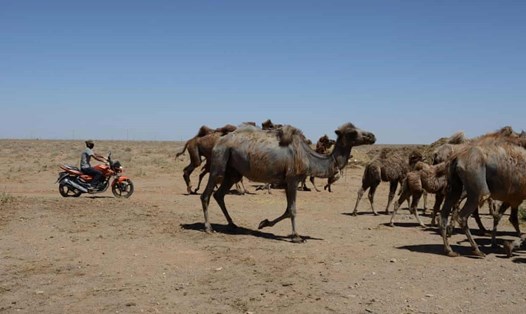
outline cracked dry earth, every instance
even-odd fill
[[[487,255],[484,259],[472,258],[466,237],[457,231],[451,238],[453,249],[461,253],[460,257],[452,258],[442,255],[442,241],[435,228],[420,228],[404,206],[399,212],[397,227],[388,227],[389,215],[372,216],[367,198],[360,203],[358,216],[351,216],[363,170],[360,166],[347,168],[342,179],[333,185],[333,192],[298,192],[298,231],[307,240],[302,245],[289,242],[290,222],[286,220],[271,228],[256,230],[260,220],[280,216],[286,206],[283,190],[255,191],[257,183],[245,182],[250,195],[227,195],[226,202],[239,229],[231,232],[216,203],[212,199],[209,216],[216,232],[210,235],[203,232],[203,216],[198,195],[187,195],[181,172],[188,160],[172,158],[182,143],[136,142],[102,142],[100,151],[111,148],[116,159],[121,159],[135,185],[135,192],[130,199],[115,199],[110,192],[73,198],[62,198],[55,183],[59,163],[77,163],[77,152],[81,151],[80,143],[64,141],[3,141],[0,157],[0,170],[9,176],[0,178],[0,313],[7,313],[369,313],[519,313],[525,310],[526,253],[519,250],[509,259],[501,249],[491,249],[488,236],[476,235],[476,240]],[[513,229],[505,216],[499,228],[499,240],[513,239]],[[382,183],[376,193],[376,207],[383,209],[387,201],[388,184]],[[484,208],[482,219],[488,230],[492,225],[492,220]],[[35,163],[31,158],[37,154],[46,157]],[[317,185],[321,188],[325,182],[317,178]],[[423,216],[424,223],[429,224],[430,216]],[[434,199],[429,197],[430,208]]]

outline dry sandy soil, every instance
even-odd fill
[[[519,313],[525,310],[526,253],[519,251],[508,260],[502,250],[490,248],[488,236],[475,236],[487,256],[483,259],[474,258],[464,235],[457,232],[451,240],[454,249],[462,255],[451,259],[442,254],[442,240],[434,228],[421,229],[403,205],[396,228],[387,227],[389,216],[372,216],[367,199],[363,198],[357,218],[349,215],[353,209],[363,170],[361,166],[348,167],[343,178],[333,186],[333,192],[298,192],[298,232],[307,239],[304,244],[292,244],[287,237],[291,230],[290,222],[286,220],[271,228],[256,230],[260,220],[279,216],[286,209],[283,190],[273,190],[272,194],[255,190],[256,183],[245,182],[252,195],[227,195],[226,201],[233,219],[240,227],[236,233],[225,229],[226,222],[215,202],[211,202],[211,221],[217,233],[203,233],[203,216],[198,195],[186,195],[181,169],[188,163],[188,156],[175,161],[174,154],[183,146],[177,142],[98,142],[95,148],[100,154],[112,150],[114,159],[120,160],[135,184],[135,194],[129,199],[115,199],[110,192],[73,198],[62,198],[55,183],[60,163],[78,164],[83,141],[30,141],[0,140],[0,277],[0,312],[49,313],[328,313],[495,313]],[[499,239],[513,239],[513,229],[505,216],[499,230]],[[376,203],[379,209],[385,208],[388,185],[384,183],[377,190]],[[360,161],[370,147],[355,148],[354,155]],[[483,222],[490,229],[492,221],[484,208]],[[321,189],[324,182],[319,178],[316,182]],[[430,223],[430,217],[424,216],[424,223]]]

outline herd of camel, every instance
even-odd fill
[[[438,222],[446,256],[457,256],[449,244],[448,239],[452,232],[454,222],[458,222],[468,239],[476,256],[484,256],[472,236],[467,223],[469,217],[473,215],[480,230],[486,232],[478,213],[479,208],[487,202],[493,219],[492,246],[497,247],[496,235],[498,223],[507,209],[511,208],[510,221],[516,231],[518,239],[514,241],[504,241],[504,248],[509,258],[514,249],[520,247],[523,241],[519,227],[518,210],[526,195],[526,132],[517,133],[510,127],[505,127],[500,130],[467,140],[461,132],[454,134],[446,142],[434,148],[429,156],[424,156],[421,150],[403,148],[383,148],[365,167],[353,214],[357,214],[358,205],[364,193],[369,190],[368,196],[372,211],[377,216],[374,206],[374,193],[381,182],[389,182],[390,186],[386,214],[393,202],[398,185],[401,185],[398,200],[394,202],[390,225],[394,226],[396,213],[402,203],[412,198],[409,208],[421,226],[425,227],[419,217],[417,207],[420,198],[424,195],[424,214],[426,210],[425,202],[427,193],[435,194],[431,225],[436,225],[438,211],[440,215]],[[224,201],[225,195],[245,177],[252,181],[267,183],[266,188],[279,187],[285,190],[287,205],[284,214],[272,220],[266,219],[260,222],[259,229],[271,226],[286,218],[290,218],[292,225],[291,242],[304,242],[303,238],[296,232],[296,195],[299,187],[306,188],[305,181],[309,177],[315,189],[314,178],[328,178],[326,189],[330,190],[330,185],[336,181],[351,157],[352,147],[373,144],[377,141],[374,134],[347,123],[336,129],[336,140],[332,140],[326,135],[319,139],[315,148],[299,129],[288,125],[275,124],[268,120],[259,127],[253,121],[236,126],[230,125],[214,129],[202,125],[197,135],[187,141],[179,156],[187,150],[190,157],[190,164],[184,168],[183,175],[189,195],[196,193],[204,176],[208,173],[209,179],[201,198],[206,232],[213,232],[208,216],[210,196],[214,196],[228,223],[228,228],[237,228],[229,214]],[[201,170],[197,189],[192,189],[190,174],[202,164],[204,158],[205,163]],[[448,225],[450,213],[452,217]]]

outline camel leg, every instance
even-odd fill
[[[503,202],[499,208],[499,210],[495,212],[493,212],[493,223],[492,236],[491,243],[493,248],[494,248],[498,247],[496,239],[497,229],[497,227],[503,215],[509,206],[508,204]],[[511,217],[510,215],[510,219],[511,221]]]
[[[475,210],[477,210],[479,203],[479,198],[476,194],[470,197],[469,194],[466,202],[462,209],[459,213],[459,221],[460,225],[469,241],[473,249],[473,253],[478,256],[483,257],[486,255],[481,252],[478,246],[474,240],[469,229],[468,224],[468,219]]]
[[[187,192],[188,194],[192,194],[192,189],[190,177],[191,174],[196,167],[193,163],[191,163],[183,169],[183,177],[185,181],[187,188]]]
[[[423,213],[421,214],[425,215],[427,210],[427,198],[428,194],[427,191],[424,190],[423,193]]]
[[[454,252],[449,244],[448,237],[450,226],[448,226],[448,219],[452,209],[459,201],[462,191],[462,183],[457,181],[459,179],[451,181],[444,203],[440,213],[441,217],[440,229],[443,241],[445,254],[451,257],[459,256],[457,255],[459,254]]]
[[[473,216],[474,217],[476,222],[479,229],[482,234],[487,234],[488,232],[484,225],[483,224],[481,220],[479,212],[479,208],[478,208],[474,211]]]
[[[231,173],[227,172],[220,186],[217,190],[213,195],[216,201],[220,207],[228,223],[229,228],[237,228],[229,214],[225,204],[224,199],[225,195],[229,192],[231,188],[240,178],[231,174]]]
[[[374,184],[370,187],[369,191],[368,196],[370,202],[371,208],[373,212],[373,213],[376,217],[378,214],[374,208],[374,198],[375,192],[379,183],[378,184]]]
[[[425,225],[420,219],[418,212],[418,204],[422,194],[422,192],[419,192],[413,195],[412,203],[410,209],[413,213],[420,226],[425,228],[426,227]]]
[[[367,189],[369,187],[366,187],[362,186],[358,192],[357,194],[357,198],[354,209],[352,213],[353,216],[356,216],[357,214],[357,208],[363,195]]]
[[[292,235],[291,233],[292,242],[297,243],[305,242],[297,233],[296,230],[295,216],[296,218],[296,203],[297,185],[297,181],[293,180],[291,182],[287,182],[286,192],[287,200],[287,207],[285,211],[282,215],[271,221],[267,219],[260,222],[258,229],[260,229],[273,226],[277,223],[286,218],[290,218],[292,226]]]
[[[205,232],[210,233],[214,232],[213,231],[213,230],[210,223],[209,222],[208,210],[210,199],[210,197],[215,187],[215,176],[210,176],[208,182],[204,191],[201,196],[201,201],[204,215],[205,223],[204,222],[205,228]]]
[[[203,167],[199,176],[198,184],[196,188],[192,193],[193,194],[197,194],[198,189],[199,190],[202,180],[206,174],[210,172],[210,167],[208,161],[207,162],[204,167]]]
[[[399,208],[401,205],[401,204],[407,200],[408,200],[411,195],[411,193],[408,188],[402,188],[401,195],[400,195],[398,200],[396,202],[395,200],[393,211],[391,216],[390,225],[392,227],[394,227],[395,217]]]
[[[431,220],[431,224],[432,226],[436,226],[436,216],[440,209],[440,207],[444,199],[444,195],[443,194],[439,192],[440,193],[435,194],[435,203],[433,209]],[[424,194],[424,204],[426,201],[425,199],[427,194]]]
[[[315,177],[312,177],[311,175],[310,180],[310,181],[314,188],[317,192],[321,192],[320,191],[316,186],[315,183]]]
[[[331,187],[333,183],[337,181],[340,177],[340,175],[339,173],[335,175],[330,177],[327,179],[327,183],[324,187],[324,190],[329,190],[327,191],[332,192]]]
[[[398,185],[398,181],[391,181],[390,184],[390,188],[388,198],[388,202],[385,211],[386,215],[390,214],[389,213],[389,208],[391,204],[397,189]]]
[[[509,221],[513,226],[515,228],[518,237],[521,237],[521,233],[519,224],[518,215],[518,206],[513,206],[510,214]]]

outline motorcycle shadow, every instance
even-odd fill
[[[99,199],[114,198],[113,196],[106,196],[92,195],[88,195],[85,197],[93,199]]]

